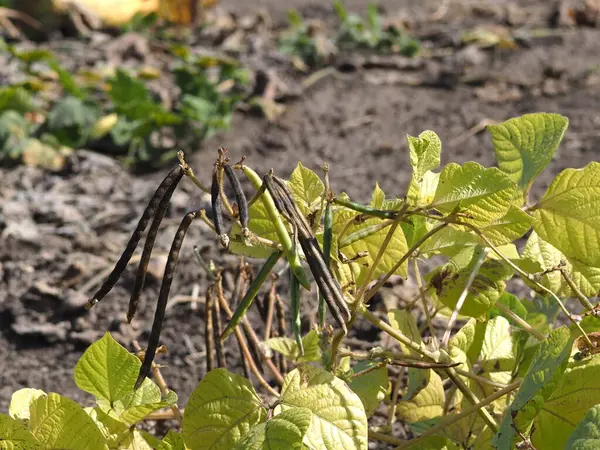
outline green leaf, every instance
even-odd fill
[[[302,338],[304,353],[305,354],[301,355],[297,344],[295,340],[290,338],[280,337],[271,338],[264,342],[268,347],[280,353],[292,361],[296,363],[315,361],[319,361],[321,358],[321,351],[319,345],[319,336],[315,330],[312,330]]]
[[[311,214],[320,209],[323,194],[325,189],[323,183],[315,172],[305,167],[299,162],[297,166],[290,176],[288,185],[302,214],[307,217]]]
[[[568,126],[568,118],[557,114],[536,113],[534,114],[527,114],[517,118],[510,119],[500,124],[487,126],[493,141],[499,168],[527,194],[534,180],[552,159]]]
[[[186,450],[186,448],[183,437],[182,435],[170,429],[167,434],[156,448],[156,450]]]
[[[24,88],[17,86],[12,86],[8,87],[0,88],[0,112],[12,110],[22,114],[35,111],[37,107],[31,94]]]
[[[220,368],[211,371],[204,377],[192,394],[185,410],[183,425],[183,435],[185,443],[191,450],[209,449],[214,450],[228,450],[256,425],[265,421],[267,416],[267,411],[250,382],[243,377],[229,372],[224,369]]]
[[[443,416],[443,409],[445,401],[445,394],[441,378],[435,371],[431,371],[428,384],[415,396],[410,401],[404,400],[399,401],[397,405],[397,412],[398,416],[408,423],[412,423]]]
[[[340,379],[335,377],[330,373],[322,369],[308,365],[301,365],[286,376],[282,387],[279,408],[284,411],[293,408],[309,408],[313,413],[310,426],[304,438],[304,444],[310,448],[326,450],[343,449],[367,450],[368,432],[367,419],[363,405],[359,397]]]
[[[600,163],[592,162],[582,169],[566,169],[557,176],[550,186],[534,212],[534,220],[533,227],[540,237],[554,246],[567,256],[574,258],[589,266],[600,267],[600,201]]]
[[[527,317],[527,310],[518,298],[510,293],[504,292],[500,297],[496,303],[501,303],[506,306],[519,317],[525,320]],[[512,321],[512,319],[504,314],[501,310],[494,306],[490,310],[490,318],[500,316],[504,317],[510,321]]]
[[[4,414],[0,414],[0,450],[37,450],[42,448],[31,433],[20,420],[16,420]]]
[[[461,219],[478,226],[485,226],[506,214],[515,196],[516,185],[503,173],[498,168],[485,168],[476,162],[467,162],[463,166],[453,163],[448,164],[442,171],[432,206],[441,212],[447,214],[451,213],[457,208],[466,212],[470,218]]]
[[[95,423],[104,437],[109,448],[114,448],[119,446],[121,442],[127,438],[131,433],[130,427],[115,417],[116,414],[107,407],[105,411],[100,405],[94,408],[85,408],[85,410],[90,417]]]
[[[568,328],[562,327],[551,332],[546,339],[541,343],[513,401],[505,415],[499,430],[492,440],[494,447],[500,450],[510,450],[517,435],[516,428],[527,435],[531,424],[542,408],[546,408],[544,404],[557,387],[563,375],[571,348],[571,340]]]
[[[482,346],[480,356],[481,362],[480,367],[485,372],[485,376],[494,381],[505,384],[509,384],[512,379],[512,373],[515,363],[515,357],[513,349],[513,343],[511,331],[511,326],[508,320],[502,316],[498,316],[488,321]]]
[[[89,131],[100,115],[98,109],[76,97],[68,96],[59,101],[49,112],[47,118],[47,127],[62,145],[73,147],[81,146],[87,138]]]
[[[304,408],[292,408],[281,413],[275,416],[267,422],[256,425],[236,444],[233,450],[265,450],[280,449],[301,450],[303,447],[303,439],[310,425],[312,416],[311,410]]]
[[[570,435],[564,450],[592,450],[600,448],[600,405],[594,405],[587,413],[582,421],[581,421]]]
[[[39,397],[31,403],[29,429],[37,440],[42,444],[43,448],[69,450],[106,450],[107,448],[104,437],[94,422],[78,404],[67,398],[55,393],[50,393],[46,396]]]
[[[44,391],[38,389],[26,388],[18,390],[12,394],[11,400],[9,408],[9,413],[12,418],[27,421],[30,417],[30,405],[32,401],[44,395],[46,395]]]
[[[349,384],[350,389],[359,396],[364,406],[367,417],[371,417],[381,402],[386,396],[388,388],[388,376],[387,367],[383,366],[356,377],[352,378]],[[359,373],[376,365],[376,363],[371,361],[360,361],[352,369],[354,374]]]
[[[91,345],[85,352],[78,362],[75,369],[75,381],[79,388],[99,398],[114,402],[122,398],[127,394],[132,393],[141,364],[138,358],[133,355],[113,339],[111,335],[107,332],[102,338]]]
[[[416,444],[410,446],[411,450],[433,450],[431,449],[440,450],[459,450],[459,447],[446,437],[442,436],[428,436],[428,437]]]
[[[481,229],[484,235],[489,238],[492,243],[496,245],[502,245],[510,243],[524,236],[531,227],[533,220],[531,216],[517,207],[511,205],[507,213],[502,217],[493,221],[488,225]]]
[[[539,263],[541,271],[549,271],[539,278],[540,283],[561,297],[573,297],[576,295],[559,270],[552,270],[562,265],[562,268],[573,283],[585,296],[592,297],[597,295],[600,290],[600,268],[589,266],[575,258],[568,258],[559,250],[548,242],[543,239],[534,231],[531,234],[523,250],[523,258],[531,260]],[[540,294],[545,295],[542,291]],[[533,285],[532,288],[537,289]]]
[[[484,261],[470,287],[465,301],[460,311],[461,315],[472,317],[479,317],[486,313],[496,302],[504,290],[506,280],[510,279],[514,272],[501,261],[489,258]],[[442,304],[453,310],[464,289],[479,258],[479,251],[474,252],[468,249],[439,268],[428,274],[426,278],[436,289],[436,294]]]
[[[413,169],[413,180],[418,184],[422,181],[423,177],[427,171],[431,171],[439,167],[441,150],[441,142],[437,134],[430,130],[425,130],[417,137],[407,135],[409,148],[410,162]]]
[[[532,434],[532,440],[536,448],[563,448],[569,436],[591,407],[600,403],[600,355],[596,354],[589,358],[579,361],[571,361],[556,389],[550,396],[534,422],[535,429]]]

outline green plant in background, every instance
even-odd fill
[[[343,48],[361,48],[375,50],[385,52],[392,52],[399,53],[406,56],[413,56],[418,53],[420,46],[419,42],[394,26],[384,26],[382,18],[375,4],[369,4],[367,11],[367,17],[364,19],[358,15],[348,12],[341,1],[337,0],[334,4],[334,8],[341,23],[341,28],[338,33],[337,40],[338,47]]]
[[[598,438],[594,423],[600,398],[600,317],[590,299],[600,291],[600,163],[592,163],[581,169],[567,169],[558,174],[542,198],[532,203],[528,197],[534,180],[551,161],[569,124],[560,114],[530,114],[489,127],[498,165],[489,169],[473,162],[440,166],[441,141],[432,130],[408,137],[409,159],[414,173],[405,198],[390,198],[376,185],[369,205],[353,202],[346,194],[333,194],[325,168],[325,181],[300,163],[286,182],[271,173],[262,178],[243,162],[230,167],[222,149],[214,169],[212,189],[204,187],[180,155],[180,166],[171,171],[151,201],[116,269],[88,304],[96,305],[118,280],[150,219],[157,230],[168,200],[184,174],[213,197],[213,223],[203,210],[185,215],[169,254],[150,341],[142,363],[107,335],[88,349],[74,370],[77,385],[97,398],[95,407],[83,408],[59,395],[28,389],[14,393],[9,416],[0,415],[0,448],[261,449],[265,448],[330,449],[367,449],[368,438],[403,448],[464,448],[509,450],[518,447],[590,449]],[[197,216],[209,225],[232,253],[268,259],[255,278],[240,270],[236,284],[244,286],[232,312],[223,290],[223,267],[207,268],[211,281],[205,302],[207,374],[191,396],[183,413],[176,405],[177,396],[146,378],[153,365],[170,287],[186,229]],[[264,339],[259,338],[244,316],[281,258],[290,271],[291,337],[283,333],[283,300],[277,299],[275,283],[269,289]],[[369,302],[392,275],[409,276],[409,264],[419,290],[415,298],[382,316],[368,310]],[[344,336],[357,320],[366,320],[389,336],[395,344],[363,351],[354,349]],[[319,324],[303,336],[299,322],[303,291],[311,288],[304,261],[319,287]],[[262,388],[259,394],[248,379],[227,371],[222,341],[234,334],[247,366]],[[158,409],[167,407],[182,431],[171,430],[161,441],[135,426]],[[535,297],[520,299],[504,290],[515,275],[534,289]],[[259,192],[248,203],[233,169],[240,169]],[[409,426],[414,439],[406,441],[390,434],[395,419]],[[446,263],[422,274],[424,259],[444,257]],[[369,427],[369,418],[378,410],[388,416],[385,426]],[[228,199],[222,185],[225,177],[234,185],[235,203]],[[390,386],[391,367],[408,367],[406,383],[402,371]],[[579,302],[579,316],[572,315],[564,302]],[[417,324],[414,309],[424,311],[425,323]],[[560,312],[571,322],[569,327],[556,323]],[[514,243],[526,236],[528,241],[520,251]],[[325,322],[326,306],[337,326]],[[258,364],[269,370],[272,380],[269,384]],[[234,222],[230,231],[225,230],[225,214]],[[221,326],[222,313],[230,319],[226,329]],[[153,238],[144,247],[152,250]]]
[[[51,52],[44,50],[20,50],[4,43],[5,50],[22,65],[27,78],[20,83],[0,88],[0,161],[24,161],[54,169],[60,168],[71,148],[88,147],[126,156],[125,163],[130,165],[145,164],[159,166],[176,154],[176,149],[183,147],[197,148],[198,142],[229,126],[233,113],[243,98],[244,87],[248,84],[248,73],[235,60],[212,57],[180,57],[172,80],[179,88],[179,94],[173,99],[171,108],[167,108],[155,98],[142,72],[137,76],[120,69],[105,79],[99,77],[88,88],[77,75],[73,75],[62,67]],[[52,74],[53,82],[48,81],[48,73]]]

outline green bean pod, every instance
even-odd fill
[[[304,351],[301,333],[301,324],[300,301],[300,285],[294,274],[290,270],[290,294],[292,313],[292,329],[299,351],[299,355],[304,355]]]
[[[225,329],[221,335],[219,340],[223,341],[232,333],[240,322],[251,305],[254,299],[258,293],[261,287],[268,277],[273,268],[282,255],[282,252],[274,252],[269,257],[248,289]]]
[[[373,225],[362,228],[348,235],[343,237],[339,242],[339,247],[340,249],[347,246],[352,244],[355,242],[368,237],[392,225],[394,221],[384,221]]]
[[[311,291],[311,285],[301,263],[300,257],[293,244],[292,240],[276,207],[272,197],[266,190],[261,196],[261,199],[269,217],[275,226],[278,237],[291,269],[301,285],[307,290]],[[242,169],[245,174],[256,189],[261,189],[263,182],[260,176],[250,168],[244,165]]]
[[[331,203],[327,202],[324,215],[324,224],[323,247],[324,260],[327,267],[330,268],[331,262],[331,247],[333,236],[333,217]],[[325,300],[322,294],[319,295],[318,312],[318,317],[319,325],[322,330],[325,324],[326,307],[325,309]]]
[[[353,210],[360,213],[370,216],[377,217],[385,219],[395,219],[401,211],[397,210],[383,210],[377,209],[364,205],[348,200],[342,200],[337,198],[332,201],[339,205]]]

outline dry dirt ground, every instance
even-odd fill
[[[337,192],[345,191],[358,200],[367,200],[377,180],[388,194],[403,194],[409,175],[406,134],[416,135],[426,129],[436,130],[443,142],[443,162],[474,160],[487,165],[493,164],[492,142],[486,132],[467,132],[486,119],[500,121],[525,113],[540,111],[561,113],[570,119],[570,126],[557,155],[536,184],[535,195],[539,195],[559,171],[567,167],[581,167],[597,158],[600,141],[600,28],[570,25],[564,14],[556,14],[567,3],[545,1],[453,1],[441,20],[432,20],[438,1],[380,1],[388,16],[402,15],[430,53],[414,59],[394,58],[368,64],[356,62],[369,56],[357,53],[340,56],[338,70],[286,101],[286,112],[274,122],[237,112],[231,129],[203,143],[190,159],[200,178],[208,181],[218,145],[227,146],[233,160],[244,155],[259,173],[271,168],[286,177],[299,161],[316,170],[325,160],[331,167],[332,188]],[[98,275],[113,266],[147,202],[166,171],[133,176],[108,156],[82,151],[76,153],[64,173],[53,174],[26,167],[0,169],[0,411],[6,411],[12,391],[26,386],[59,392],[80,401],[87,398],[74,384],[72,373],[76,361],[91,342],[108,329],[126,346],[136,338],[143,346],[148,337],[164,259],[179,220],[186,211],[206,204],[206,200],[187,180],[175,194],[155,250],[156,258],[144,292],[142,309],[132,325],[126,324],[125,313],[135,270],[131,265],[122,280],[103,302],[88,312],[81,307],[99,283]],[[205,372],[202,306],[194,310],[188,302],[169,308],[162,337],[170,352],[159,361],[169,366],[162,373],[184,402]],[[189,295],[195,283],[203,294],[207,279],[192,259],[192,245],[207,246],[218,261],[233,264],[219,252],[215,238],[203,224],[196,224],[188,236],[171,295]],[[271,16],[275,28],[285,25],[285,10],[293,6],[307,17],[336,23],[331,6],[317,1],[222,1],[221,7],[244,15],[263,7]],[[477,26],[500,26],[522,37],[517,48],[482,48],[460,44],[461,33]],[[240,55],[251,68],[269,67],[292,88],[307,76],[295,73],[289,64],[257,55]],[[357,336],[371,346],[380,339],[367,325]],[[237,348],[230,347],[230,368],[237,368]],[[366,1],[347,1],[349,8],[363,11]],[[401,288],[391,292],[401,298]]]

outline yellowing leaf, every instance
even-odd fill
[[[265,345],[274,350],[280,353],[289,359],[297,363],[304,362],[317,361],[321,359],[321,351],[319,345],[319,336],[315,330],[312,330],[302,338],[304,353],[305,354],[301,355],[297,344],[294,339],[283,337],[279,337],[271,338],[264,342]]]
[[[439,183],[440,173],[435,173],[427,170],[424,174],[421,180],[418,184],[413,180],[410,185],[407,197],[414,206],[427,206],[432,203]]]
[[[30,405],[32,401],[44,395],[46,395],[44,391],[38,389],[26,388],[18,390],[12,394],[9,410],[10,416],[15,419],[29,420],[30,416]]]
[[[20,420],[16,420],[4,414],[0,414],[0,450],[37,450],[41,447],[29,430],[28,431]]]
[[[321,206],[322,196],[324,192],[324,185],[316,173],[299,163],[292,173],[289,180],[288,185],[301,212],[306,217],[318,210]]]
[[[78,404],[67,398],[55,393],[50,393],[46,396],[39,397],[31,403],[29,429],[36,439],[42,444],[43,448],[69,450],[108,450],[106,442],[102,434],[94,422]]]
[[[343,381],[322,369],[307,365],[302,365],[292,371],[285,377],[281,392],[280,407],[283,411],[293,408],[307,408],[313,412],[310,426],[304,438],[304,443],[307,447],[322,450],[333,450],[342,449],[367,450],[367,419],[363,405],[358,395],[351,391]]]
[[[301,450],[303,447],[303,439],[311,423],[312,412],[308,409],[304,408],[292,408],[277,415],[268,421],[257,425],[250,430],[235,446],[233,450],[271,450],[276,448],[294,450]]]
[[[229,372],[224,369],[220,368],[211,371],[201,381],[192,394],[185,410],[183,426],[183,435],[185,443],[191,450],[228,450],[256,425],[266,420],[267,412],[251,383],[243,377]]]
[[[421,336],[415,319],[413,315],[410,311],[406,310],[393,309],[388,312],[388,318],[392,327],[398,330],[407,337],[417,344],[422,344]],[[421,356],[404,344],[400,343],[400,346],[404,354],[415,356]]]
[[[593,267],[600,267],[600,163],[592,162],[582,169],[566,169],[557,176],[550,186],[534,212],[534,220],[533,227],[540,237],[554,246],[567,256],[575,258],[583,263]]]
[[[75,381],[79,388],[99,398],[114,402],[122,398],[128,393],[132,393],[141,364],[138,358],[129,352],[112,338],[108,332],[101,339],[93,343],[85,352],[78,362],[75,369]]]
[[[592,297],[597,295],[600,290],[600,268],[591,267],[574,258],[568,258],[556,248],[542,238],[534,231],[530,236],[523,250],[523,258],[532,260],[540,263],[540,271],[544,271],[549,270],[549,272],[543,275],[539,281],[546,287],[561,297],[573,297],[576,295],[559,270],[550,271],[550,270],[559,266],[564,263],[562,268],[574,284],[585,296]],[[535,290],[535,285],[531,287]]]
[[[453,163],[448,164],[441,173],[439,182],[432,205],[442,213],[449,214],[457,208],[466,212],[469,216],[463,220],[479,226],[484,226],[506,214],[515,196],[516,186],[506,175],[496,168],[485,168],[476,162],[467,162],[463,166]]]
[[[439,167],[441,150],[441,142],[437,134],[430,130],[425,130],[417,137],[407,136],[410,152],[409,151],[411,165],[413,168],[413,178],[415,182],[420,183],[425,173]]]
[[[515,364],[515,356],[513,350],[513,343],[510,324],[506,318],[499,316],[488,321],[480,356],[481,362],[481,367],[485,372],[485,376],[492,380],[500,383],[509,384],[512,378],[511,374]]]
[[[397,405],[397,413],[400,418],[408,423],[412,423],[443,416],[443,408],[445,400],[445,395],[441,379],[439,375],[432,370],[430,376],[427,386],[423,388],[420,392],[409,401],[403,400],[399,401]]]
[[[537,113],[533,114],[527,114],[517,118],[510,119],[500,124],[487,126],[493,141],[499,168],[511,178],[524,192],[528,192],[534,180],[552,159],[568,126],[568,118],[556,114]]]

